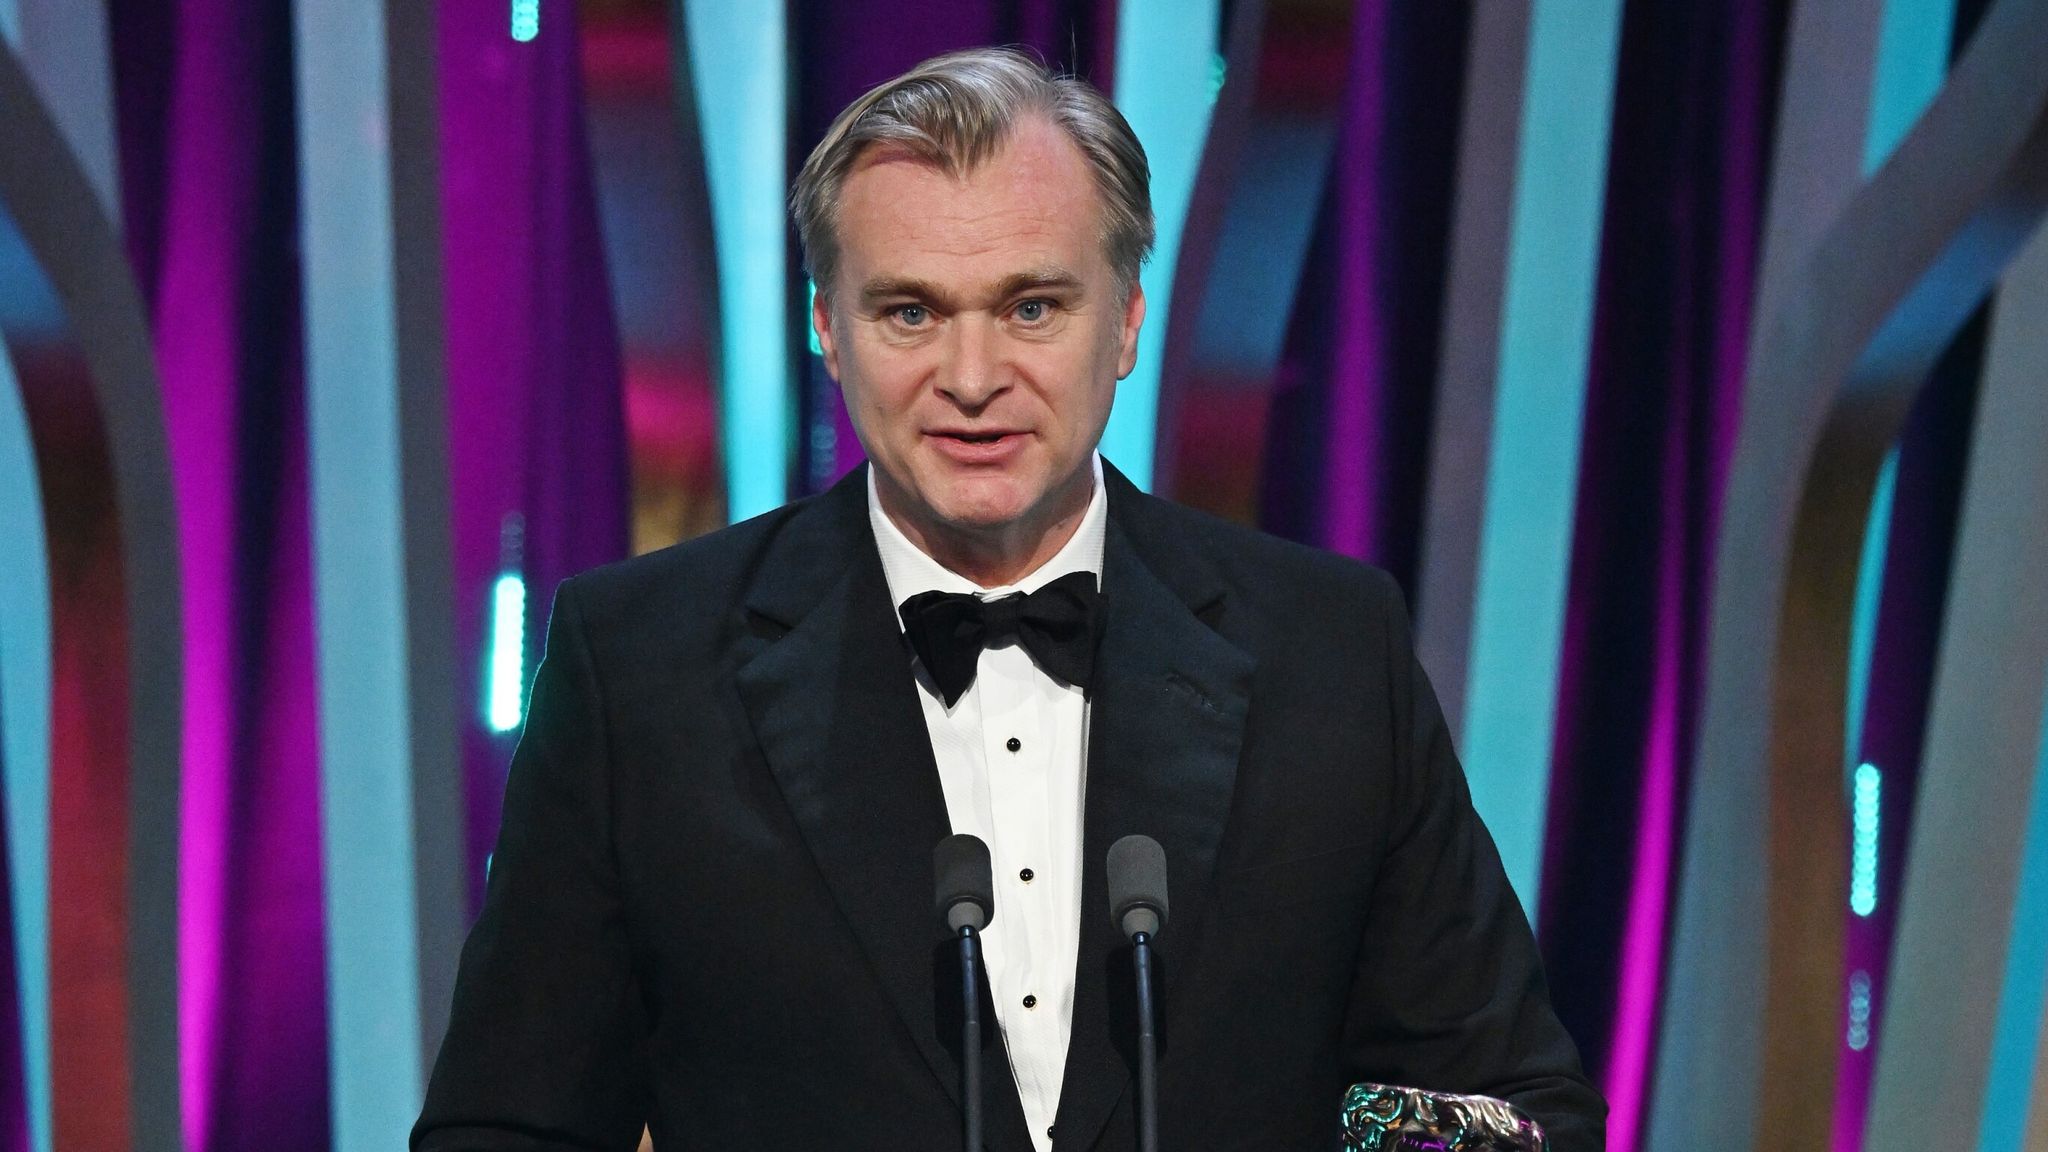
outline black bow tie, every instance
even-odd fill
[[[1067,683],[1086,688],[1090,682],[1100,624],[1099,595],[1094,572],[1076,572],[1057,578],[1031,594],[1017,593],[987,601],[968,593],[925,592],[907,599],[899,609],[907,638],[950,709],[974,682],[982,649],[1013,636],[1044,671]]]

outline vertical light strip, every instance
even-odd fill
[[[1876,911],[1879,855],[1882,773],[1874,764],[1863,763],[1855,771],[1852,798],[1852,857],[1850,903],[1852,911],[1859,917],[1868,917]]]
[[[1939,91],[1946,76],[1954,14],[1954,0],[1886,0],[1882,12],[1862,166],[1866,177],[1881,167]],[[1860,561],[1852,624],[1845,771],[1860,760],[1860,750],[1888,544],[1888,536],[1898,469],[1897,447],[1887,455],[1874,493]]]
[[[493,586],[489,647],[484,664],[486,671],[484,717],[487,727],[500,734],[517,730],[523,718],[528,595],[524,577],[525,523],[523,514],[515,511],[505,514],[500,521],[499,575]]]
[[[1501,349],[1479,562],[1463,747],[1474,803],[1493,833],[1511,881],[1532,921],[1536,912],[1596,281],[1621,12],[1621,0],[1538,0],[1532,22],[1502,325]]]
[[[8,542],[0,551],[0,766],[4,766],[5,829],[15,957],[20,998],[24,1082],[31,1146],[37,1152],[52,1152],[52,1107],[49,930],[52,623],[46,533],[33,445],[16,377],[4,349],[0,349],[0,539]]]
[[[2048,1101],[2031,1097],[2044,1026],[2048,1024],[2048,700],[2044,700],[2043,740],[2037,756],[2026,833],[2013,896],[2013,916],[1987,1076],[1977,1152],[2013,1152],[2029,1144],[2029,1126],[2048,1124],[2048,1116],[2037,1113]]]
[[[302,0],[294,4],[306,331],[306,372],[322,759],[321,791],[332,1079],[332,1131],[334,1152],[358,1152],[402,1146],[423,1095],[412,779],[400,407],[393,154],[365,140],[390,141],[385,2],[339,4]]]
[[[1881,598],[1898,469],[1897,448],[1888,453],[1875,485],[1861,553],[1851,623],[1848,694],[1845,739],[1845,780],[1853,765],[1859,762]]]
[[[720,0],[680,3],[686,25],[694,92],[699,113],[717,258],[722,362],[721,428],[729,517],[734,522],[771,510],[786,501],[792,449],[792,380],[789,360],[786,228],[787,69],[784,0]]]
[[[1936,95],[1946,76],[1954,20],[1954,0],[1885,0],[1879,24],[1877,58],[1873,69],[1870,111],[1866,126],[1862,168],[1866,177],[1881,167]],[[1887,455],[1874,493],[1860,563],[1852,623],[1845,772],[1861,759],[1861,744],[1888,545],[1888,538],[1898,467],[1897,447]]]
[[[499,577],[494,585],[492,639],[489,660],[490,678],[487,720],[492,730],[501,733],[512,731],[521,724],[523,703],[525,611],[527,600],[525,582],[517,572],[507,572]]]
[[[1383,146],[1393,112],[1384,73],[1389,31],[1387,5],[1361,2],[1354,10],[1351,38],[1351,81],[1343,103],[1328,182],[1335,256],[1334,318],[1323,423],[1321,546],[1364,561],[1375,557],[1380,542],[1383,494],[1374,478],[1385,469],[1387,411],[1393,386],[1388,358],[1388,329],[1396,317],[1375,266],[1385,252],[1380,207],[1389,182],[1382,178]]]
[[[540,0],[511,0],[510,25],[510,35],[514,41],[524,43],[530,42],[536,39],[540,30]]]
[[[1870,1026],[1873,1013],[1873,984],[1868,972],[1859,969],[1850,976],[1848,984],[1847,1023],[1844,1043],[1852,1051],[1864,1051],[1869,1045],[1871,1038]]]
[[[1154,253],[1139,278],[1148,304],[1134,369],[1119,385],[1114,406],[1101,443],[1101,452],[1143,490],[1151,490],[1158,417],[1160,373],[1179,246],[1218,87],[1219,0],[1121,0],[1117,20],[1115,101],[1148,153],[1156,231]]]
[[[1864,760],[1863,740],[1884,592],[1889,543],[1899,469],[1897,444],[1886,455],[1873,491],[1858,568],[1851,622],[1843,767],[1851,808],[1850,910],[1857,918],[1869,918],[1877,909],[1882,850],[1881,829],[1882,771]],[[1866,179],[1883,165],[1938,93],[1947,75],[1955,0],[1884,0],[1879,21],[1861,168]],[[1834,1147],[1840,1152],[1862,1147],[1872,1081],[1871,1048],[1880,990],[1869,972],[1886,961],[1887,942],[1870,937],[1868,927],[1845,938],[1849,1024],[1844,1041],[1850,1052],[1862,1054],[1844,1063],[1837,1089]]]
[[[1670,871],[1676,848],[1675,824],[1679,805],[1679,767],[1683,756],[1680,689],[1685,648],[1681,577],[1674,569],[1683,563],[1683,537],[1671,529],[1676,489],[1667,489],[1666,529],[1661,547],[1656,655],[1649,725],[1644,747],[1642,789],[1637,818],[1638,838],[1623,933],[1618,996],[1604,1086],[1610,1102],[1608,1141],[1611,1152],[1633,1152],[1640,1147],[1668,912]],[[1667,469],[1678,462],[1667,458]]]

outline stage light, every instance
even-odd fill
[[[522,43],[534,41],[539,33],[540,0],[511,0],[510,33],[514,40]]]
[[[1866,972],[1859,970],[1852,974],[1849,983],[1848,1026],[1846,1038],[1847,1047],[1855,1051],[1862,1051],[1867,1048],[1871,1037],[1870,1024],[1872,1013],[1872,979]]]
[[[1881,772],[1874,764],[1864,763],[1856,769],[1853,788],[1853,843],[1850,905],[1853,912],[1860,917],[1869,917],[1876,909],[1881,795]]]
[[[518,573],[505,573],[499,577],[494,587],[492,641],[489,663],[488,721],[493,731],[501,733],[517,729],[523,717],[524,646],[526,590],[524,579]]]

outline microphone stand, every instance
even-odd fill
[[[1166,922],[1167,906],[1166,857],[1161,845],[1147,836],[1134,834],[1119,839],[1108,851],[1106,872],[1112,913],[1120,933],[1132,942],[1138,1020],[1137,1131],[1139,1152],[1158,1152],[1157,1053],[1153,939]]]
[[[980,1152],[983,1148],[983,1126],[981,1048],[981,1024],[978,988],[980,962],[977,930],[970,925],[959,928],[959,944],[962,974],[963,1007],[961,1077],[964,1120],[964,1148],[969,1152]]]
[[[940,917],[958,941],[963,996],[962,1021],[961,1082],[965,1152],[983,1152],[983,1115],[979,986],[980,968],[979,931],[991,921],[995,902],[990,853],[985,843],[971,834],[955,834],[942,839],[934,850],[935,889]]]
[[[1157,1066],[1151,933],[1140,931],[1132,934],[1138,1020],[1138,1111],[1137,1122],[1140,1152],[1158,1152]]]

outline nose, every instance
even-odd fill
[[[984,407],[1008,387],[1001,350],[1001,338],[990,318],[977,313],[965,313],[951,325],[949,346],[939,372],[938,390],[962,409],[972,412]]]

